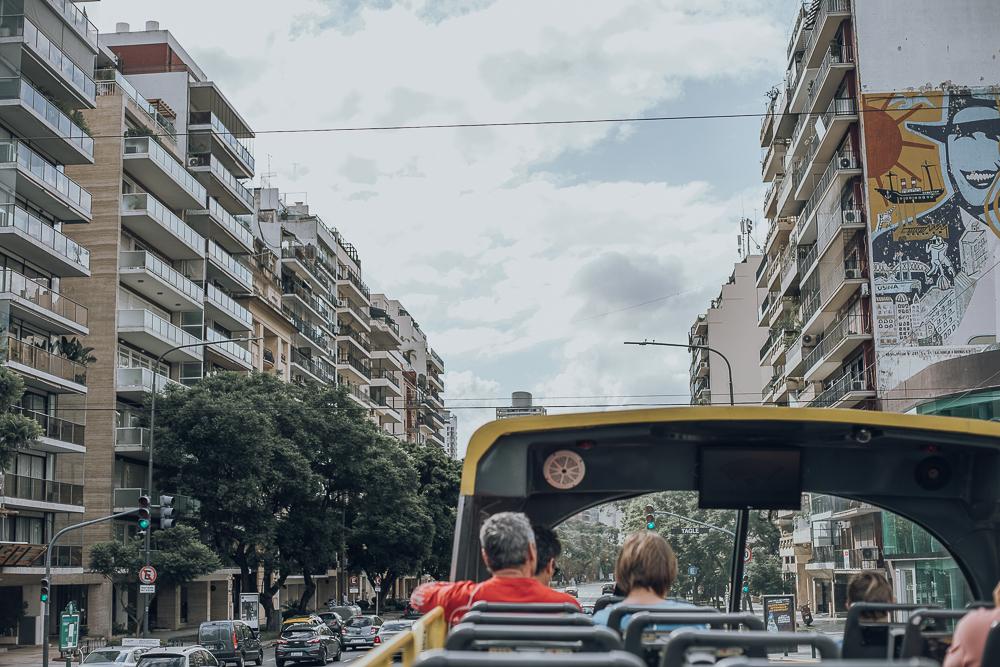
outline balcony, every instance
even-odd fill
[[[150,429],[139,427],[116,427],[114,450],[116,454],[133,460],[148,461],[148,456],[150,444]]]
[[[255,164],[254,158],[249,149],[231,132],[226,128],[218,117],[213,112],[191,112],[189,119],[189,133],[196,134],[208,133],[211,137],[213,146],[221,149],[220,153],[212,152],[220,156],[228,170],[233,171],[238,178],[252,178],[254,174]]]
[[[155,373],[149,368],[116,368],[116,387],[118,396],[137,402],[144,400],[145,395],[153,391],[154,379],[157,391],[162,391],[167,387],[182,387],[185,386],[159,373]]]
[[[370,323],[371,333],[375,347],[390,349],[395,349],[402,345],[402,340],[399,334],[399,329],[398,325],[391,317],[384,313],[376,314],[376,309],[372,309]]]
[[[853,46],[833,43],[829,46],[826,51],[816,76],[809,91],[809,99],[808,108],[814,111],[817,107],[822,108],[839,88],[846,72],[854,68],[854,57]]]
[[[253,292],[253,280],[251,270],[213,241],[209,239],[208,246],[208,257],[209,261],[207,267],[209,280],[217,280],[233,293],[246,294]]]
[[[11,410],[36,422],[43,430],[42,436],[30,446],[36,450],[55,453],[85,453],[85,426],[47,414],[27,409],[14,405]]]
[[[775,218],[777,202],[777,196],[782,187],[784,178],[784,174],[776,174],[766,192],[763,203],[764,216],[768,218]]]
[[[16,317],[53,334],[68,335],[84,335],[88,333],[88,312],[87,308],[51,289],[21,274],[9,269],[2,269],[0,273],[0,302],[6,302],[7,306]]]
[[[227,329],[233,331],[247,331],[253,328],[253,321],[251,312],[245,307],[240,304],[214,284],[207,283],[204,294],[204,302],[207,316]]]
[[[434,370],[439,373],[445,373],[445,368],[443,360],[433,349],[428,348],[428,370]]]
[[[191,226],[206,237],[210,238],[221,246],[227,252],[239,254],[252,253],[254,249],[254,236],[250,228],[223,208],[215,198],[209,196],[207,209],[200,211],[189,211],[187,216]]]
[[[828,44],[833,40],[841,23],[851,15],[851,7],[850,0],[819,0],[812,29],[805,45],[803,61],[807,67],[813,68],[818,67],[823,55],[823,49],[819,46]]]
[[[290,270],[303,281],[307,282],[314,292],[325,294],[329,293],[333,286],[323,275],[320,270],[315,246],[300,244],[291,244],[283,241],[281,251],[282,264]]]
[[[49,213],[59,220],[70,222],[89,222],[91,218],[91,195],[52,163],[26,145],[15,140],[2,140],[0,144],[0,170],[8,169],[13,172],[6,181],[9,190],[11,185],[16,193]]]
[[[339,341],[347,341],[356,346],[368,354],[364,355],[369,357],[372,349],[370,338],[364,332],[354,329],[349,326],[339,326],[338,337]]]
[[[71,393],[84,394],[87,390],[87,370],[85,365],[75,362],[64,356],[8,335],[0,340],[6,352],[5,365],[21,374],[27,385],[56,393]]]
[[[21,72],[69,106],[94,108],[96,104],[96,86],[94,80],[29,20],[18,14],[0,15],[0,50],[8,53],[8,59],[19,62]],[[23,44],[23,53],[10,53],[10,49]]]
[[[137,236],[147,241],[171,259],[202,259],[205,255],[205,239],[190,226],[173,213],[162,203],[148,193],[132,193],[123,195],[120,209],[122,226]]]
[[[0,115],[13,129],[16,135],[33,138],[31,143],[62,164],[94,164],[94,140],[66,114],[25,79],[7,77],[0,79]]]
[[[90,275],[90,252],[58,231],[53,227],[15,204],[2,204],[0,208],[0,245],[21,257],[43,267],[58,276],[77,277],[86,277]]]
[[[173,362],[197,362],[202,360],[203,356],[201,347],[192,346],[200,341],[179,327],[150,311],[143,309],[118,310],[118,338],[153,355],[165,354],[164,359]],[[189,344],[193,347],[170,351],[172,347]]]
[[[826,331],[820,341],[805,358],[805,379],[814,382],[822,381],[831,373],[841,366],[842,362],[864,341],[873,338],[870,323],[859,312],[845,316]]]
[[[309,357],[303,354],[296,349],[292,347],[291,362],[293,370],[297,370],[316,382],[331,384],[336,384],[336,372],[321,360]]]
[[[229,211],[241,214],[249,214],[254,212],[254,200],[253,195],[222,163],[213,153],[193,153],[188,155],[188,167],[198,180],[205,188],[209,195],[219,200],[223,207]]]
[[[68,25],[90,46],[95,53],[98,51],[98,30],[88,19],[86,13],[77,8],[72,0],[45,0],[52,9],[65,20]]]
[[[232,370],[250,370],[252,366],[252,356],[249,349],[234,341],[222,342],[229,338],[210,328],[205,329],[205,341],[213,341],[214,345],[206,346],[206,350],[215,353],[229,363],[224,364]]]
[[[297,303],[312,314],[318,322],[325,323],[330,322],[335,318],[324,300],[320,298],[309,289],[306,283],[291,279],[282,280],[282,300],[290,305]]]
[[[782,167],[790,141],[787,139],[775,139],[764,151],[761,162],[762,178],[764,182],[768,182],[774,179]]]
[[[341,264],[338,268],[337,284],[347,286],[354,290],[361,300],[366,304],[370,304],[370,290],[366,284],[362,281],[360,275],[345,265]]]
[[[338,371],[346,371],[352,374],[358,378],[361,384],[369,384],[371,379],[372,370],[370,365],[367,361],[346,353],[338,353],[336,363],[338,367]]]
[[[803,49],[808,38],[808,34],[811,29],[811,23],[806,20],[810,12],[810,2],[803,2],[798,6],[798,10],[791,34],[789,42],[786,48],[786,57],[790,59],[795,53]]]
[[[207,205],[207,196],[205,188],[171,155],[151,137],[127,137],[124,141],[123,157],[125,171],[137,179],[168,206],[173,209],[205,209]]]
[[[866,379],[848,373],[826,385],[825,389],[815,398],[808,403],[809,407],[823,407],[846,408],[854,407],[865,400],[875,397],[876,393]]]
[[[4,473],[3,494],[0,498],[0,503],[12,507],[34,509],[53,512],[83,512],[83,485],[62,482],[19,475]]]
[[[371,378],[370,386],[375,387],[381,387],[383,392],[390,393],[394,396],[402,396],[401,384],[398,375],[398,371],[376,367],[371,369],[370,379]]]
[[[444,392],[445,388],[443,383],[437,375],[433,374],[427,375],[427,380],[428,386],[440,392]]]
[[[282,307],[282,311],[286,318],[288,318],[296,329],[296,334],[300,339],[301,345],[307,346],[321,353],[325,354],[330,352],[330,339],[322,329],[286,307]]]
[[[370,331],[371,327],[370,320],[370,308],[361,309],[356,306],[348,299],[338,299],[335,305],[339,314],[349,315],[360,328],[366,331]]]
[[[815,173],[829,162],[843,170],[860,168],[860,163],[856,155],[848,148],[837,150],[849,128],[858,118],[856,102],[855,98],[834,98],[826,112],[817,121],[817,126],[820,130],[809,147],[808,152],[802,162],[802,172],[806,175],[796,187],[796,197],[800,200],[808,200],[819,191],[823,191],[828,185],[830,181],[824,182],[821,177],[817,183]],[[804,208],[799,217],[808,221],[808,209]]]
[[[131,101],[135,108],[126,105],[133,115],[160,139],[165,139],[170,146],[176,150],[177,144],[175,124],[172,120],[164,116],[138,92],[135,88],[118,70],[112,69],[95,70],[97,89],[98,96],[108,96],[121,95]]]
[[[815,215],[821,204],[826,199],[829,192],[833,191],[840,192],[844,185],[853,178],[861,175],[861,164],[855,152],[848,149],[842,149],[835,154],[816,183],[811,195],[803,208],[800,216],[801,224],[801,238],[805,241],[810,241],[816,238],[817,230],[815,222]]]
[[[850,248],[845,248],[845,258],[841,259],[837,257],[834,261],[818,263],[819,277],[819,307],[808,320],[803,316],[803,332],[815,335],[831,322],[838,311],[845,306],[852,296],[867,279],[856,255],[851,254]]]
[[[127,251],[119,253],[119,282],[169,311],[199,309],[203,308],[204,291],[201,287],[183,275],[158,257],[146,251]]]

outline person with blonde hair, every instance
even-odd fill
[[[607,607],[594,614],[594,623],[608,625],[611,610],[620,605],[637,605],[648,606],[652,612],[659,609],[695,608],[695,606],[680,600],[667,599],[670,589],[677,577],[678,569],[677,559],[668,542],[660,534],[650,531],[642,531],[628,535],[620,551],[615,568],[615,582],[625,595],[624,601]],[[624,615],[621,622],[622,629],[626,626],[630,616]]]
[[[894,603],[893,589],[885,575],[876,571],[864,571],[852,577],[848,584],[846,594],[847,607],[859,602],[880,603]],[[888,620],[888,612],[865,612],[859,618],[864,622],[884,622]]]
[[[943,667],[994,667],[983,664],[982,660],[987,638],[992,627],[1000,622],[1000,582],[993,590],[994,608],[984,608],[971,610],[960,620],[954,632],[952,642],[948,650],[943,663]]]

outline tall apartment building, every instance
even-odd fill
[[[458,459],[458,416],[449,410],[445,410],[441,412],[445,422],[445,448],[449,456],[453,459]]]
[[[718,297],[713,299],[708,310],[698,315],[689,332],[689,344],[711,347],[726,357],[731,365],[734,398],[737,404],[754,400],[761,385],[762,371],[758,364],[757,349],[765,342],[766,334],[752,327],[747,327],[746,323],[755,319],[764,295],[755,285],[755,275],[762,256],[751,255],[736,264],[726,284],[722,286]],[[692,348],[689,372],[691,405],[726,405],[730,403],[729,387],[730,377],[726,363],[717,354],[706,349]]]
[[[770,185],[763,204],[770,225],[757,284],[770,294],[758,322],[769,332],[772,348],[762,352],[761,365],[774,367],[762,393],[765,404],[849,407],[990,418],[996,414],[998,309],[996,268],[1000,263],[997,151],[1000,146],[1000,106],[995,90],[1000,78],[991,44],[992,28],[1000,19],[1000,6],[988,0],[960,0],[945,4],[924,0],[908,3],[904,13],[890,0],[812,0],[801,7],[792,26],[785,80],[776,88],[761,127],[762,175]],[[805,524],[783,535],[788,571],[806,572],[811,582],[805,591],[819,607],[842,612],[842,588],[848,575],[861,569],[883,568],[893,581],[899,601],[963,605],[965,592],[955,563],[928,533],[901,518],[834,498],[830,510],[808,507]],[[860,545],[852,536],[873,533],[870,546]]]
[[[17,454],[0,478],[0,616],[19,619],[16,624],[0,629],[0,643],[40,643],[43,622],[39,600],[40,565],[44,546],[58,529],[83,519],[90,492],[83,487],[88,436],[84,408],[91,391],[92,365],[78,343],[96,319],[85,305],[67,295],[64,285],[67,278],[91,276],[93,258],[87,248],[66,236],[68,227],[86,227],[93,217],[92,193],[66,172],[69,165],[89,165],[95,162],[95,129],[79,118],[79,109],[93,109],[98,102],[93,74],[98,47],[97,30],[73,3],[55,0],[25,0],[0,3],[0,47],[3,76],[0,90],[0,362],[23,379],[26,390],[16,410],[42,426],[42,438]],[[68,535],[53,553],[52,617],[58,626],[58,610],[70,599],[86,595],[81,535]]]
[[[537,406],[533,404],[533,395],[529,392],[521,391],[511,392],[511,407],[500,407],[496,408],[496,420],[516,417],[544,415],[548,412],[544,406]]]

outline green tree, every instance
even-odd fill
[[[215,553],[201,541],[197,529],[182,525],[163,530],[154,530],[151,534],[151,564],[156,568],[158,575],[158,589],[180,585],[217,569],[221,564]],[[136,573],[145,564],[144,553],[144,539],[137,537],[126,542],[110,541],[95,544],[91,549],[89,567],[90,571],[100,574],[113,583],[130,585],[136,583]],[[130,605],[126,596],[123,602],[127,613],[136,625],[138,616],[136,608]]]
[[[438,580],[447,579],[450,573],[454,531],[456,520],[457,502],[460,491],[462,462],[451,458],[438,446],[430,443],[414,447],[413,454],[418,477],[419,493],[423,498],[433,523],[434,529],[430,552],[422,564],[421,573],[426,573]]]
[[[557,561],[563,580],[592,581],[612,577],[620,542],[620,533],[618,529],[598,523],[587,523],[573,518],[556,528],[563,551]]]
[[[19,403],[24,392],[24,384],[21,377],[6,367],[0,365],[0,471],[7,469],[16,451],[26,447],[42,435],[42,429],[36,421],[15,410],[14,406]]]

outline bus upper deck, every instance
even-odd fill
[[[798,509],[802,493],[820,493],[858,500],[905,517],[936,537],[954,558],[975,598],[986,601],[1000,577],[1000,425],[983,421],[850,410],[737,407],[698,407],[530,417],[492,422],[477,430],[468,446],[461,485],[451,573],[452,580],[483,580],[489,575],[480,556],[478,533],[483,520],[500,511],[523,511],[534,523],[551,527],[584,510],[605,503],[662,491],[697,491],[701,507],[736,510],[744,515],[751,509]],[[748,528],[738,518],[730,585],[738,604],[741,559],[737,557]]]

